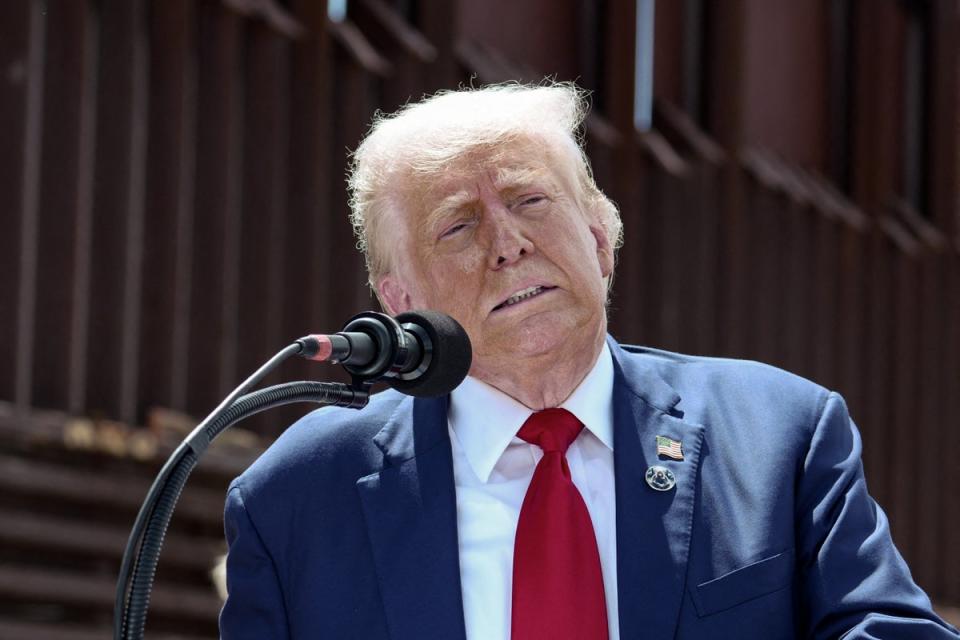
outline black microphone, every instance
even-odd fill
[[[472,358],[472,348],[466,332],[458,322],[448,315],[434,311],[412,311],[393,317],[375,312],[365,312],[353,317],[341,332],[333,334],[315,334],[303,337],[296,342],[301,345],[300,355],[311,360],[341,364],[353,377],[355,382],[370,383],[382,381],[404,394],[423,397],[433,397],[447,394],[459,385],[468,373]]]

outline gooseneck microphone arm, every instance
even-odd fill
[[[140,640],[143,636],[150,594],[163,541],[176,504],[188,477],[213,439],[228,427],[245,418],[273,407],[299,402],[309,402],[360,409],[367,404],[372,383],[381,379],[407,394],[432,396],[447,394],[461,382],[469,370],[471,355],[469,339],[458,323],[448,316],[434,312],[404,313],[394,319],[386,315],[367,312],[355,317],[340,334],[329,336],[307,336],[282,349],[232,392],[188,436],[170,456],[153,483],[138,514],[126,545],[117,584],[114,614],[114,640]],[[320,382],[296,382],[277,385],[250,393],[245,393],[285,360],[295,354],[312,359],[342,361],[354,378],[351,384]],[[340,354],[335,359],[333,352],[318,357],[335,336],[345,336],[363,345],[354,361]]]
[[[134,523],[124,553],[117,585],[114,614],[114,640],[131,640],[143,637],[150,594],[163,541],[174,509],[188,477],[213,439],[228,427],[245,418],[270,408],[296,402],[310,402],[360,408],[367,404],[369,384],[358,388],[340,383],[298,382],[278,385],[240,396],[283,361],[301,351],[301,345],[295,342],[279,352],[227,397],[173,452],[154,480]]]
[[[175,507],[186,481],[209,443],[221,432],[238,421],[270,408],[298,402],[311,402],[359,408],[367,404],[368,392],[339,383],[307,382],[295,382],[274,386],[242,396],[206,425],[202,438],[191,443],[185,441],[170,457],[153,484],[138,516],[127,546],[117,587],[117,598],[114,621],[114,638],[126,640],[143,638],[150,593],[163,541]],[[202,446],[197,446],[199,441],[206,441]]]

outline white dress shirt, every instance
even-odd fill
[[[451,395],[448,423],[451,438],[456,492],[460,569],[467,640],[506,640],[510,639],[513,548],[521,504],[543,450],[516,437],[516,433],[533,411],[507,395],[470,376]],[[573,414],[586,426],[566,452],[572,480],[585,500],[596,535],[604,584],[610,640],[619,639],[616,562],[615,492],[613,449],[613,362],[606,343],[593,368],[562,406]]]

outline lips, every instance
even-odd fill
[[[555,287],[544,285],[534,285],[515,292],[505,300],[492,309],[495,311],[509,307],[538,296],[547,291],[554,289]]]

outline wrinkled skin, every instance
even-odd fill
[[[598,214],[578,202],[571,151],[560,145],[515,143],[506,149],[472,156],[398,197],[389,226],[396,236],[389,239],[392,269],[376,283],[380,297],[391,314],[413,309],[434,309],[450,314],[463,325],[471,339],[475,356],[470,373],[535,410],[559,405],[591,369],[602,347],[606,328],[605,310],[607,279],[613,271],[614,255]],[[539,285],[542,293],[508,306],[500,306],[513,295]]]

